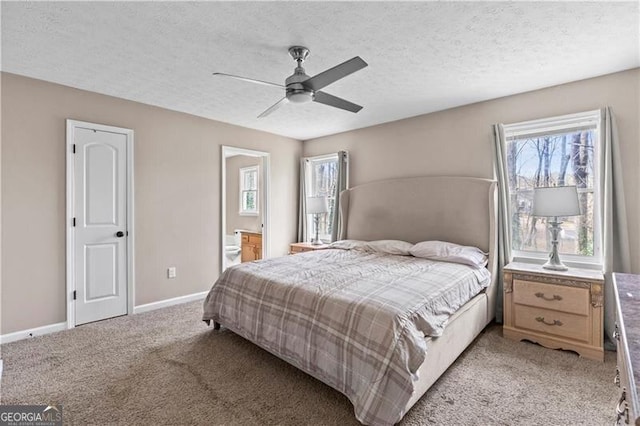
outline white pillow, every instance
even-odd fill
[[[404,241],[396,240],[380,240],[372,241],[350,240],[340,240],[330,244],[329,248],[349,250],[358,250],[370,252],[376,252],[399,255],[410,255],[410,250],[413,246],[412,244]]]
[[[410,254],[416,257],[463,264],[478,267],[484,267],[488,264],[488,259],[486,254],[476,247],[458,245],[453,243],[438,241],[424,241],[414,245],[410,250]]]
[[[341,240],[330,243],[328,248],[341,249],[347,250],[356,249],[363,249],[367,243],[366,241],[356,240]]]
[[[410,251],[413,246],[412,244],[404,241],[398,240],[377,240],[366,243],[364,250],[372,252],[377,252],[396,255],[410,255]]]

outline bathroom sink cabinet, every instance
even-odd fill
[[[262,234],[258,233],[246,232],[243,231],[241,234],[241,262],[248,262],[262,259]]]

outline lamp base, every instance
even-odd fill
[[[555,264],[548,261],[548,262],[541,266],[545,269],[559,271],[567,271],[569,268],[565,265],[561,263],[559,264]]]
[[[561,230],[560,226],[561,222],[558,222],[558,218],[554,216],[554,219],[548,223],[550,226],[552,251],[549,255],[549,259],[542,267],[546,269],[558,271],[565,271],[569,269],[566,265],[564,265],[560,259],[558,251],[558,237]]]
[[[315,223],[314,221],[315,227],[315,239],[312,239],[311,245],[317,246],[322,245],[322,241],[319,238],[319,214],[316,213],[315,216]]]

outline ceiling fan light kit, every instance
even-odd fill
[[[357,56],[345,62],[312,77],[307,75],[302,65],[310,53],[309,49],[303,46],[293,46],[288,49],[291,56],[297,63],[294,73],[286,78],[284,86],[279,84],[223,73],[213,73],[213,75],[228,77],[259,84],[273,86],[285,89],[285,96],[258,116],[258,118],[265,117],[288,102],[299,104],[309,103],[313,101],[355,113],[361,110],[361,106],[321,91],[321,89],[367,66],[366,62]]]

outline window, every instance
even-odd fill
[[[324,242],[330,242],[331,238],[333,219],[335,213],[335,206],[336,190],[338,167],[338,154],[332,154],[323,156],[311,157],[306,160],[306,169],[307,197],[327,196],[329,208],[329,213],[319,215],[318,229],[319,233],[319,238]],[[307,229],[308,231],[307,241],[311,241],[315,236],[315,225],[313,215],[308,215]]]
[[[600,196],[599,191],[600,111],[584,113],[514,124],[505,125],[507,168],[510,202],[512,250],[515,258],[546,258],[550,250],[550,237],[546,218],[531,216],[533,188],[543,186],[558,186],[577,185],[582,216],[559,218],[563,223],[558,247],[563,259],[569,262],[599,264],[601,259],[600,216],[599,210]]]
[[[242,215],[258,215],[258,166],[248,167],[240,168],[240,208],[239,213]]]

